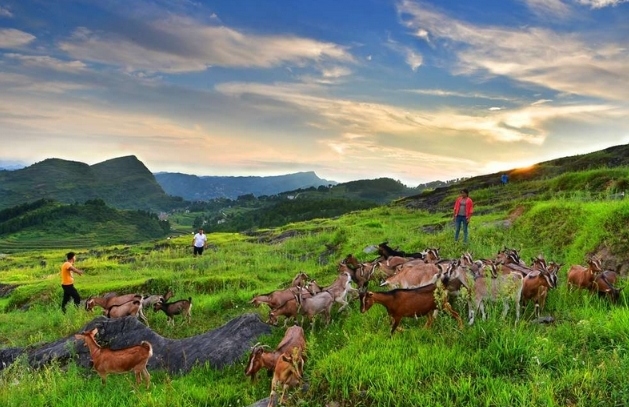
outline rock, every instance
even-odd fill
[[[115,350],[137,344],[144,340],[149,341],[153,347],[154,356],[148,362],[148,369],[163,369],[172,374],[188,372],[193,366],[207,363],[214,368],[219,369],[237,362],[247,353],[260,336],[271,332],[271,328],[261,320],[257,314],[248,313],[234,319],[221,327],[193,337],[182,339],[169,339],[162,337],[133,317],[110,319],[100,316],[89,322],[81,331],[98,328],[97,342],[102,346],[108,346]],[[89,350],[72,336],[31,349],[11,348],[0,350],[0,370],[13,363],[19,355],[26,353],[30,366],[37,367],[47,364],[54,360],[66,362],[74,357],[79,365],[87,368],[91,366]]]

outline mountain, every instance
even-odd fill
[[[42,199],[50,199],[65,203],[82,203],[88,200],[101,199],[108,205],[120,209],[135,209],[148,210],[156,212],[172,208],[181,200],[167,195],[156,181],[154,176],[141,161],[134,156],[126,156],[105,161],[91,166],[84,163],[53,158],[37,163],[25,168],[12,171],[0,171],[0,209],[8,208]]]
[[[283,192],[322,186],[336,185],[336,182],[319,178],[313,171],[276,176],[199,176],[176,173],[161,172],[155,174],[155,178],[164,191],[170,195],[182,197],[190,201],[202,201],[217,198],[224,198],[235,199],[240,196],[252,194],[256,196],[273,195]]]

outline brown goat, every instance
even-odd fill
[[[549,289],[557,288],[557,278],[556,274],[546,269],[536,270],[523,277],[520,301],[521,301],[522,306],[526,307],[529,301],[533,301],[535,306],[534,315],[539,318],[544,307],[548,292]]]
[[[622,288],[615,287],[616,282],[618,277],[617,273],[611,270],[606,270],[598,274],[595,278],[592,287],[592,291],[597,292],[599,296],[605,297],[605,296],[610,298],[611,302],[616,303],[619,299]]]
[[[90,297],[86,300],[85,305],[86,311],[92,311],[96,304],[106,310],[107,309],[114,305],[118,305],[134,300],[142,301],[142,295],[136,294],[125,294],[127,295],[116,296],[94,297]]]
[[[139,318],[143,320],[146,325],[149,326],[148,321],[142,312],[143,302],[136,300],[132,300],[122,304],[113,305],[103,312],[107,318],[122,318],[128,316],[134,316]]]
[[[277,290],[270,293],[256,296],[254,296],[250,303],[257,307],[261,304],[266,304],[272,309],[276,309],[280,307],[287,301],[293,298],[297,294],[299,287],[291,287],[281,290]]]
[[[288,388],[297,386],[302,379],[304,366],[303,351],[298,347],[293,347],[290,353],[283,353],[278,359],[275,366],[274,371],[269,399],[268,407],[275,407],[277,399],[276,401],[277,394],[276,390],[281,384],[282,388],[279,402],[285,405],[285,393]]]
[[[581,265],[575,265],[571,266],[567,273],[568,285],[571,288],[579,288],[589,290],[591,290],[595,279],[595,276],[602,271],[601,260],[596,258],[591,258],[587,260],[588,268]]]
[[[363,313],[369,310],[373,304],[378,303],[382,304],[386,309],[392,321],[391,335],[394,333],[400,322],[403,317],[414,317],[428,315],[428,319],[426,325],[427,328],[432,325],[434,318],[434,311],[437,311],[439,305],[435,297],[435,292],[437,288],[436,284],[429,285],[412,289],[396,289],[386,292],[372,292],[360,293],[361,307],[361,312]],[[462,328],[463,324],[461,318],[452,308],[447,299],[447,295],[444,289],[444,296],[441,297],[442,306],[445,311],[457,320],[459,327]]]
[[[423,263],[409,267],[405,267],[396,274],[389,277],[379,285],[381,286],[388,286],[391,288],[412,288],[435,283],[443,270],[440,266],[432,263]]]
[[[154,311],[162,310],[167,316],[167,323],[171,323],[174,327],[174,315],[182,314],[186,321],[190,324],[191,317],[192,299],[190,296],[187,300],[180,300],[170,303],[163,301],[158,302],[154,304]]]
[[[268,346],[258,344],[254,345],[245,371],[245,375],[250,376],[252,382],[255,380],[257,372],[264,367],[271,373],[272,373],[279,358],[282,354],[289,353],[296,347],[301,349],[303,355],[306,345],[304,330],[299,326],[292,326],[287,329],[283,338],[274,350],[269,352],[263,349]]]
[[[150,384],[150,375],[146,367],[149,359],[153,354],[152,346],[149,342],[143,341],[138,345],[116,350],[100,347],[97,343],[94,338],[97,333],[97,327],[90,331],[86,331],[75,335],[75,339],[83,340],[89,349],[91,358],[95,369],[101,378],[104,386],[106,382],[107,375],[113,373],[125,373],[130,371],[134,371],[136,379],[136,383],[140,384],[145,377],[146,381],[146,387],[149,388]]]
[[[274,325],[277,325],[279,315],[285,317],[284,324],[285,327],[289,319],[295,320],[299,314],[300,306],[295,295],[293,298],[285,302],[281,306],[270,311],[267,323]]]

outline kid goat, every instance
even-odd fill
[[[75,335],[76,340],[83,340],[89,349],[91,358],[95,369],[101,378],[104,386],[106,382],[107,375],[113,373],[123,373],[131,371],[135,371],[136,383],[140,384],[144,377],[146,380],[146,387],[149,388],[150,382],[150,375],[146,367],[149,359],[153,354],[152,346],[149,342],[143,341],[138,345],[116,350],[100,347],[95,340],[94,336],[97,334],[97,327],[90,331],[86,331]]]
[[[174,315],[182,314],[188,323],[190,323],[191,315],[192,302],[192,298],[190,296],[187,300],[180,300],[170,303],[164,301],[160,301],[154,304],[154,311],[162,310],[167,316],[167,323],[171,323],[174,327]]]

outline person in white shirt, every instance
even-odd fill
[[[193,240],[193,254],[196,258],[197,255],[202,255],[204,250],[207,246],[207,238],[202,228],[200,228],[198,232],[194,235]]]

